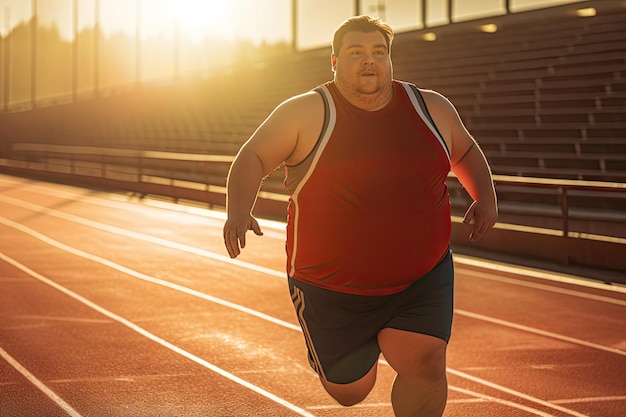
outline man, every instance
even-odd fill
[[[307,93],[288,99],[277,107],[240,150],[230,170],[227,188],[227,220],[224,226],[224,242],[231,257],[237,257],[245,244],[248,229],[261,236],[261,228],[251,213],[261,181],[278,166],[286,164],[286,186],[290,194],[287,229],[287,269],[292,300],[305,337],[311,366],[319,375],[322,385],[339,403],[348,406],[362,401],[374,386],[380,352],[397,374],[390,397],[396,416],[441,416],[447,400],[446,351],[452,321],[453,269],[449,243],[451,230],[449,198],[445,181],[451,168],[474,200],[463,219],[471,225],[470,241],[479,240],[497,221],[497,203],[489,167],[482,152],[463,125],[453,105],[441,95],[393,79],[391,58],[392,28],[378,19],[360,15],[347,20],[335,31],[331,61],[335,79]]]

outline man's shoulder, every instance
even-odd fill
[[[406,81],[394,79],[393,82],[397,87],[402,88],[408,92],[412,91],[416,94],[422,96],[426,100],[436,100],[445,99],[445,97],[440,93],[434,90],[426,88],[421,87],[414,83]]]
[[[445,111],[449,111],[453,106],[449,99],[439,92],[431,89],[417,87],[417,89],[423,98],[427,106],[431,111],[436,110]]]
[[[323,100],[320,94],[316,90],[311,90],[304,93],[293,96],[281,103],[281,104],[277,107],[283,111],[292,112],[315,111],[313,110],[323,108]]]
[[[411,94],[410,92],[421,97],[430,111],[449,109],[452,105],[450,101],[442,94],[437,91],[430,89],[421,87],[411,82],[393,79],[393,83],[407,91],[407,94]]]

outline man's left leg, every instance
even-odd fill
[[[437,337],[390,328],[385,328],[378,333],[378,342],[385,359],[398,374],[394,382],[391,397],[394,412],[397,417],[438,417],[442,415],[447,401],[446,356],[447,342]]]

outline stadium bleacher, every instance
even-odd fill
[[[397,34],[394,46],[394,66],[396,77],[442,92],[455,104],[468,128],[481,143],[496,173],[561,178],[618,181],[625,181],[626,103],[626,9],[620,1],[604,1],[596,16],[583,18],[574,16],[564,7],[500,16],[484,21],[495,22],[500,29],[493,34],[477,30],[482,21],[466,22],[430,29],[438,33],[435,43],[422,40],[423,30]],[[160,87],[146,86],[132,93],[89,101],[2,115],[4,153],[8,142],[44,142],[199,152],[233,153],[280,100],[309,89],[331,78],[328,48],[281,57],[251,68],[237,69],[210,79]],[[47,126],[45,135],[38,131],[37,126]]]
[[[413,57],[407,62],[396,60],[397,74],[422,86],[440,91],[455,103],[469,130],[478,138],[490,161],[495,172],[504,174],[623,182],[626,178],[623,163],[626,137],[626,8],[614,1],[615,9],[603,9],[593,18],[581,18],[566,12],[572,8],[557,8],[524,15],[522,19],[515,15],[503,16],[496,21],[501,30],[495,33],[486,33],[475,30],[476,22],[455,33],[444,33],[434,42],[420,41],[418,34],[407,34],[413,42],[405,42],[399,37],[395,51],[397,55]]]

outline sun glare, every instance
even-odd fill
[[[196,43],[206,38],[218,37],[224,39],[234,39],[234,31],[236,7],[233,2],[221,0],[158,0],[144,1],[142,7],[142,34],[146,37],[161,34],[172,36],[178,30],[180,35]]]
[[[178,10],[177,17],[181,32],[185,34],[193,41],[199,41],[208,36],[230,39],[234,38],[233,26],[236,21],[235,13],[236,11],[232,1],[216,0],[186,0],[175,3]]]

